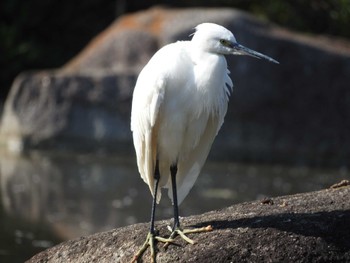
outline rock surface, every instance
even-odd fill
[[[279,197],[264,201],[238,204],[219,211],[214,211],[200,215],[183,218],[181,223],[185,226],[199,226],[212,225],[214,229],[212,232],[197,234],[191,237],[199,242],[194,245],[185,244],[182,240],[177,239],[178,246],[170,246],[166,251],[158,244],[157,262],[299,262],[350,262],[350,230],[349,226],[350,218],[350,187],[346,185],[316,192]],[[148,230],[148,224],[138,224],[65,242],[38,254],[26,262],[28,263],[49,262],[129,262],[133,255],[141,247]],[[172,221],[155,222],[161,236],[168,235],[166,228]],[[149,256],[146,252],[143,262],[149,262]]]
[[[112,141],[114,149],[124,150],[126,141],[130,143],[129,114],[130,101],[132,89],[123,90],[119,87],[132,86],[135,81],[135,75],[92,74],[86,75],[68,75],[57,72],[43,72],[34,74],[22,74],[16,80],[11,90],[10,96],[6,103],[2,120],[0,141],[6,143],[8,148],[13,151],[20,151],[34,148],[38,149],[69,150],[92,150],[104,147],[108,148]]]
[[[154,8],[149,10],[123,16],[98,36],[76,57],[58,71],[30,72],[21,75],[16,79],[4,109],[0,133],[0,145],[15,151],[37,148],[75,150],[91,150],[108,149],[132,152],[131,134],[129,130],[130,103],[133,88],[139,71],[159,47],[179,39],[187,39],[196,24],[209,21],[221,24],[231,29],[240,43],[277,59],[282,64],[276,65],[248,57],[229,56],[228,63],[235,85],[225,123],[214,144],[211,154],[212,158],[242,161],[269,161],[307,164],[347,166],[350,155],[350,66],[350,42],[318,36],[309,36],[293,33],[257,19],[245,13],[232,9],[176,9]]]

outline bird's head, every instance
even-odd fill
[[[263,59],[273,62],[278,64],[279,62],[265,55],[248,48],[238,43],[235,38],[231,31],[222,26],[212,23],[203,23],[198,25],[191,41],[200,48],[201,48],[205,51],[225,55],[231,55],[229,54],[238,55],[248,55],[256,58]]]

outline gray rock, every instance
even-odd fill
[[[179,39],[189,39],[188,35],[193,32],[193,27],[202,22],[213,22],[221,24],[232,30],[240,43],[277,59],[282,64],[278,65],[248,57],[229,56],[228,63],[235,85],[225,123],[213,146],[211,158],[244,161],[287,162],[294,164],[307,164],[347,166],[350,155],[350,96],[350,42],[318,36],[308,36],[290,32],[239,11],[231,9],[172,9],[154,8],[149,10],[122,17],[93,40],[79,55],[58,71],[52,72],[28,73],[20,76],[14,84],[5,106],[0,133],[0,140],[11,149],[52,148],[75,149],[76,145],[93,150],[102,148],[123,149],[132,152],[131,135],[129,131],[130,98],[137,75],[147,61],[160,46]]]
[[[86,49],[64,67],[64,72],[73,72],[77,73],[82,72],[104,71],[121,72],[139,72],[149,59],[158,49],[158,45],[156,37],[149,33],[140,29],[136,29],[120,28],[119,24],[117,23],[110,27],[91,43],[87,49]]]
[[[84,75],[68,75],[57,72],[46,71],[38,73],[21,74],[16,80],[5,106],[1,129],[1,142],[13,151],[18,151],[30,149],[41,149],[76,150],[81,151],[103,149],[110,149],[111,145],[120,150],[125,146],[125,142],[130,143],[131,137],[129,130],[129,108],[132,89],[119,88],[132,86],[135,81],[135,75],[122,75],[94,74]]]
[[[350,218],[349,185],[337,188],[324,190],[316,192],[274,198],[269,200],[239,204],[224,209],[182,219],[183,226],[205,226],[210,225],[215,229],[211,232],[190,235],[193,239],[199,241],[194,245],[186,244],[180,238],[175,239],[178,246],[171,245],[166,251],[161,244],[157,244],[159,251],[157,255],[157,262],[278,262],[350,262],[350,231],[348,224]],[[142,246],[148,230],[148,224],[137,224],[126,227],[68,241],[43,251],[27,261],[28,263],[45,262],[130,262],[137,250]],[[168,236],[166,226],[172,224],[170,220],[155,222],[161,236]],[[144,262],[150,262],[148,251],[145,253]]]

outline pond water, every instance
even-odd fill
[[[151,205],[151,196],[147,187],[138,175],[135,159],[129,157],[97,155],[69,155],[37,154],[33,153],[24,157],[16,157],[1,153],[0,168],[0,192],[1,196],[0,217],[1,224],[0,233],[0,262],[23,262],[38,252],[65,240],[136,223],[149,221]],[[209,161],[205,166],[195,186],[180,207],[180,216],[187,216],[225,207],[240,202],[322,189],[342,180],[350,178],[350,173],[346,168],[332,169],[317,169],[305,167],[292,167],[277,165],[264,165]],[[172,217],[172,209],[170,201],[164,191],[162,200],[157,211],[157,219],[163,219]]]

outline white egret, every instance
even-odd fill
[[[180,41],[164,46],[154,55],[140,73],[133,94],[131,118],[131,127],[137,159],[138,168],[142,178],[148,185],[153,196],[150,230],[145,243],[132,261],[137,261],[143,254],[147,247],[151,246],[151,259],[155,261],[155,240],[171,243],[177,234],[190,243],[194,242],[184,235],[193,232],[210,231],[210,227],[200,229],[184,230],[180,227],[178,206],[184,199],[194,184],[207,157],[214,139],[223,123],[233,85],[229,73],[224,55],[247,55],[264,59],[278,64],[276,60],[238,44],[233,34],[225,28],[212,22],[198,25],[191,41]],[[174,223],[170,237],[166,239],[157,236],[154,225],[156,205],[161,197],[161,192],[157,190],[163,187],[168,189],[168,194],[172,201],[174,210]]]

